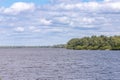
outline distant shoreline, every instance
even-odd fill
[[[0,48],[51,48],[53,47],[44,46],[46,47],[40,46],[1,46]]]
[[[56,44],[58,45],[54,45],[42,46],[0,46],[0,48],[65,48],[65,44]]]
[[[60,47],[48,46],[0,46],[0,48],[62,48],[64,47]]]
[[[50,47],[38,47],[40,46],[36,47],[30,46],[29,47],[17,46],[18,47],[15,46],[13,47],[0,47],[0,49],[64,49],[68,50],[81,51],[120,51],[120,50],[102,50],[98,49],[94,50],[90,49],[92,50],[84,49],[80,50],[76,49],[72,49],[62,48]]]

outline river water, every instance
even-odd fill
[[[65,49],[43,48],[0,48],[0,78],[3,80],[120,80],[120,51],[109,51],[89,50],[69,50]]]

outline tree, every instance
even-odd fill
[[[108,37],[103,35],[99,36],[93,36],[89,37],[77,38],[72,39],[67,43],[66,48],[71,49],[83,50],[81,49],[89,50],[98,50],[96,49],[105,50],[107,49],[112,50],[120,50],[120,36],[112,36]]]

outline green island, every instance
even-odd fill
[[[88,37],[78,38],[74,38],[69,41],[68,42],[66,46],[67,49],[80,50],[120,50],[120,36],[108,36],[110,37],[102,35],[100,36],[94,36]]]

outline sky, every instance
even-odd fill
[[[42,46],[59,44],[63,44],[67,43],[70,39],[75,38],[80,38],[86,36],[98,35],[96,36],[102,35],[111,36],[116,35],[120,35],[120,0],[18,0],[0,0],[0,46]]]

